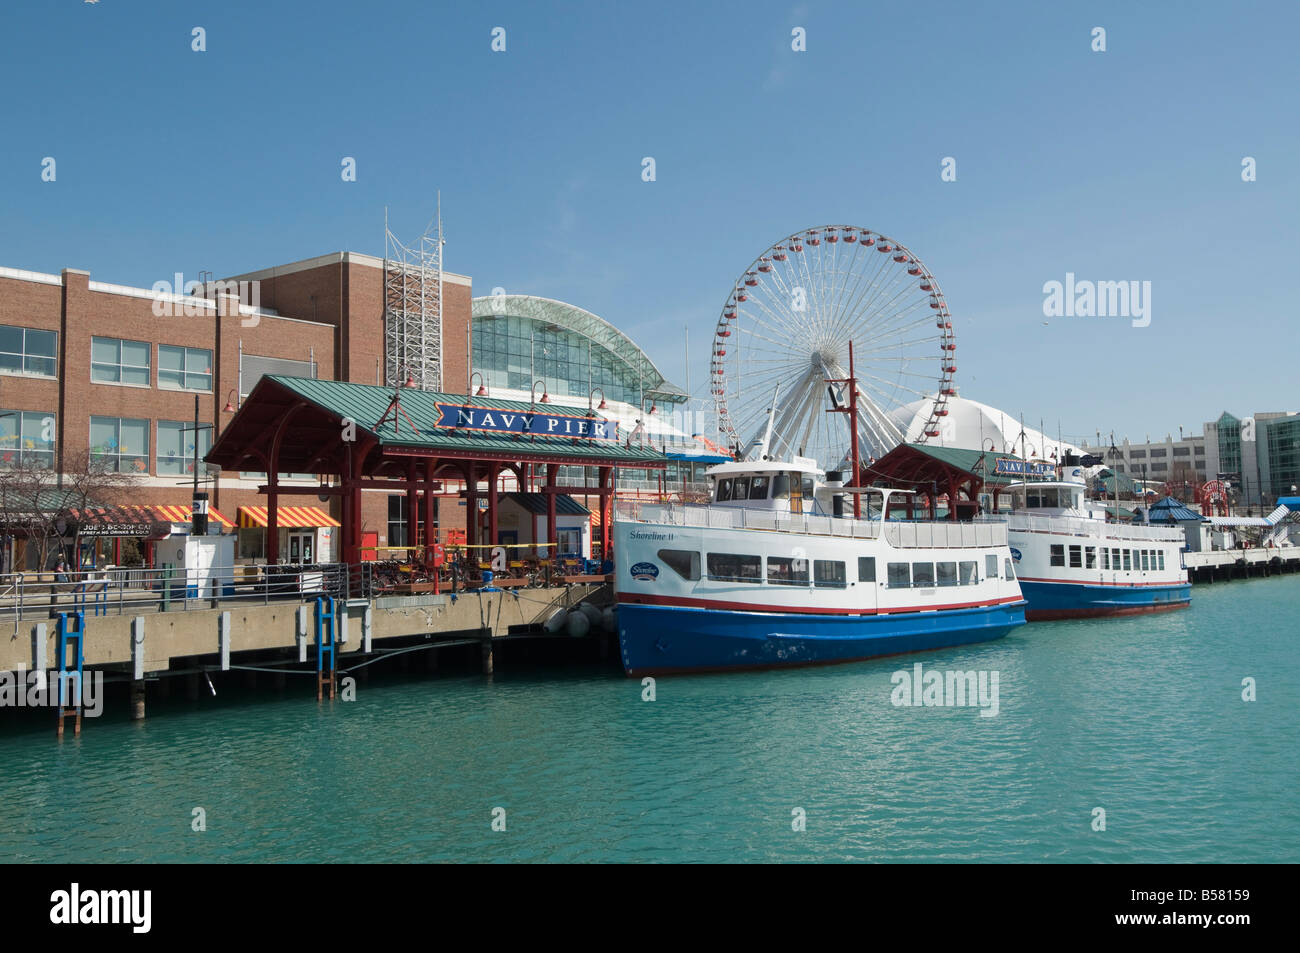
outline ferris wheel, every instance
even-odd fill
[[[849,444],[848,414],[828,412],[849,406],[846,385],[831,382],[849,378],[848,344],[854,347],[860,453],[863,459],[881,456],[909,437],[889,414],[901,406],[921,398],[925,423],[912,439],[924,442],[939,439],[949,397],[954,396],[955,339],[948,307],[938,283],[917,255],[894,239],[863,227],[836,225],[811,228],[787,236],[760,254],[733,285],[717,323],[713,340],[710,383],[720,434],[732,449],[748,456],[762,441],[775,400],[769,454],[776,456],[800,455],[815,458],[824,469],[843,464]]]

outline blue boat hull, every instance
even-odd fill
[[[1030,582],[1022,579],[1020,585],[1028,603],[1025,616],[1031,621],[1045,621],[1057,619],[1137,614],[1171,610],[1188,606],[1191,598],[1191,583],[1179,583],[1166,586],[1099,586],[1076,583],[1056,583]]]
[[[1022,602],[967,609],[863,616],[769,613],[622,603],[618,608],[618,623],[623,666],[628,675],[781,667],[841,662],[996,640],[1026,621]]]

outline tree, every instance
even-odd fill
[[[63,473],[40,462],[21,462],[0,469],[0,524],[7,534],[26,537],[28,544],[37,546],[40,570],[50,569],[56,539],[60,548],[68,530],[75,527],[73,551],[79,552],[81,511],[100,507],[120,505],[126,501],[129,489],[135,482],[130,475],[116,472],[111,460],[84,450],[63,453]]]

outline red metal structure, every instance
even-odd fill
[[[1228,516],[1230,502],[1227,483],[1219,480],[1213,480],[1202,485],[1197,492],[1197,497],[1203,516]]]

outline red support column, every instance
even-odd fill
[[[434,502],[433,475],[435,468],[435,461],[432,457],[426,460],[425,487],[423,495],[423,517],[422,521],[423,533],[423,544],[426,548],[426,562],[432,562],[432,546],[437,542],[434,524],[433,510]]]
[[[477,469],[474,463],[470,461],[466,468],[466,541],[467,547],[472,547],[477,545],[479,541],[478,499],[477,482]],[[477,555],[470,553],[473,558]]]
[[[416,473],[417,462],[413,459],[408,462],[406,478],[407,513],[406,524],[407,546],[414,547],[419,545],[419,528],[418,524],[419,506],[419,494]],[[414,560],[416,553],[408,550],[408,557]]]
[[[498,486],[500,475],[500,465],[496,463],[491,463],[488,469],[490,483],[488,491],[488,545],[493,546],[497,545],[498,539]]]
[[[268,488],[266,555],[268,564],[273,565],[278,564],[278,533],[279,529],[278,518],[278,476],[275,470],[278,459],[278,454],[273,454],[271,468],[268,472]]]
[[[546,494],[548,543],[552,544],[548,548],[548,558],[554,558],[558,551],[556,545],[558,541],[556,503],[556,488],[559,466],[555,464],[546,464],[546,482],[544,490]]]

